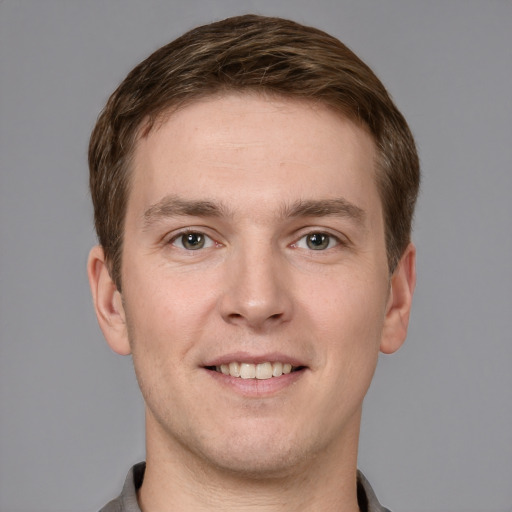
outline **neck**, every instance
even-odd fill
[[[201,512],[216,510],[243,512],[252,511],[265,512],[290,511],[305,512],[321,510],[327,512],[358,512],[356,475],[357,449],[360,413],[353,426],[345,432],[336,446],[329,446],[313,457],[305,458],[301,464],[267,475],[245,475],[218,467],[192,453],[179,444],[169,440],[151,420],[147,421],[147,461],[144,481],[138,496],[140,508],[143,512],[164,511],[184,512],[188,511]]]

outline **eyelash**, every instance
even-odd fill
[[[301,236],[296,242],[291,245],[291,247],[300,249],[304,249],[314,251],[323,251],[337,247],[337,246],[346,245],[340,238],[330,233],[319,230],[313,230]],[[311,247],[308,243],[308,237],[312,237],[314,236],[320,236],[320,244],[315,248]],[[321,247],[321,243],[327,238],[327,247]],[[304,240],[306,246],[301,247],[300,244]]]
[[[174,235],[168,240],[168,244],[188,252],[192,252],[213,247],[217,247],[222,245],[206,234],[202,231],[193,229],[186,229]],[[302,235],[297,241],[289,246],[295,249],[304,249],[312,251],[319,252],[334,248],[341,245],[347,245],[340,238],[330,233],[319,230],[314,230]],[[196,240],[191,239],[189,242],[198,244],[196,248],[184,246],[187,242],[183,239],[187,236],[190,237],[194,235]],[[309,243],[308,237],[320,237],[310,243],[318,246],[314,247]],[[322,246],[327,240],[327,244],[324,248]],[[176,243],[182,241],[178,244]]]
[[[222,245],[217,242],[211,237],[202,231],[193,229],[186,229],[174,235],[168,240],[168,244],[183,250],[192,252],[197,251],[203,249]],[[194,235],[202,239],[203,243],[200,247],[194,248],[189,248],[185,247],[183,241],[184,237]],[[176,244],[176,242],[181,240],[181,246]]]

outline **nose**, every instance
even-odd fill
[[[265,331],[286,322],[291,318],[293,306],[291,277],[287,271],[286,263],[279,254],[274,254],[271,248],[260,248],[252,250],[239,251],[231,258],[226,270],[226,286],[222,295],[220,304],[221,314],[224,320],[228,323],[249,328],[254,331]]]

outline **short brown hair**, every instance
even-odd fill
[[[177,108],[201,97],[232,90],[258,92],[318,102],[335,109],[352,120],[366,126],[374,138],[378,152],[376,180],[382,203],[386,234],[386,247],[389,267],[392,272],[409,242],[413,213],[419,186],[419,162],[413,138],[405,120],[392,101],[383,85],[367,65],[337,39],[317,29],[279,18],[243,15],[196,28],[156,51],[131,71],[109,99],[92,133],[89,148],[90,186],[94,207],[95,225],[99,240],[104,249],[111,276],[119,289],[124,222],[129,189],[130,161],[138,137],[147,135],[157,119],[172,108]]]

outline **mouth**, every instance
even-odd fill
[[[262,380],[275,379],[286,375],[304,370],[306,366],[294,366],[290,363],[286,362],[272,362],[252,363],[240,361],[233,361],[231,362],[214,366],[206,366],[205,369],[212,371],[228,376],[246,380],[251,379]]]

